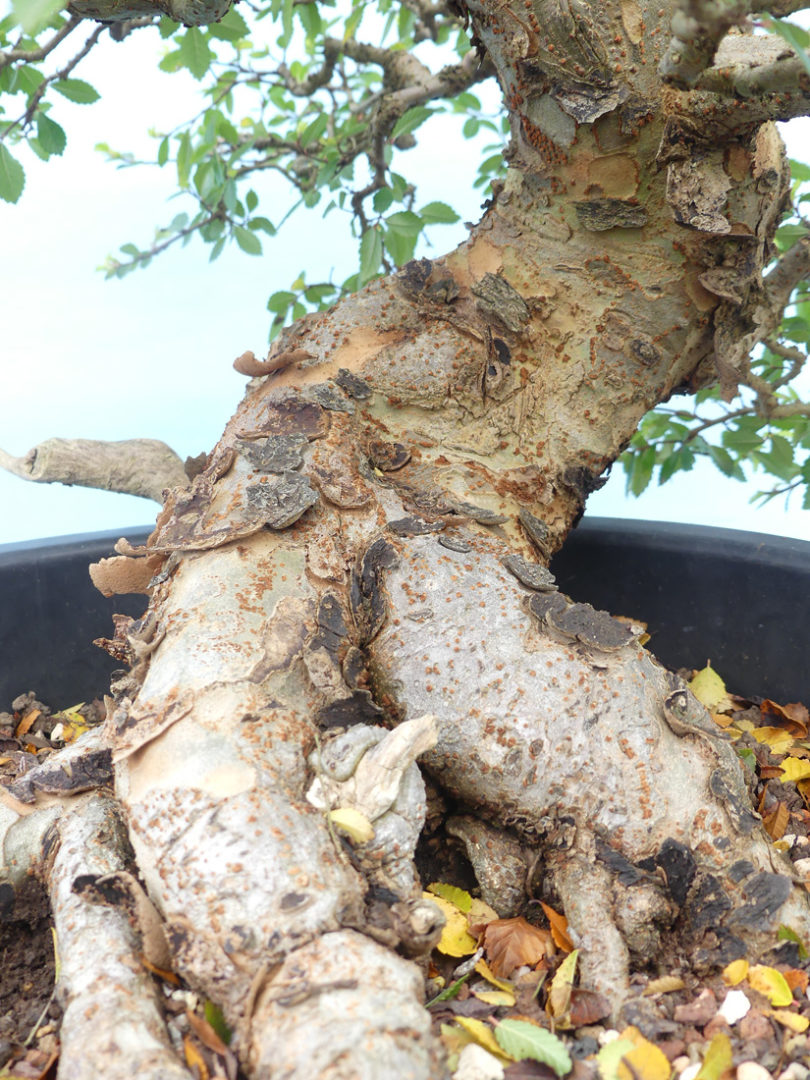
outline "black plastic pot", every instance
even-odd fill
[[[734,693],[770,697],[781,702],[810,700],[810,542],[723,529],[594,518],[584,520],[552,564],[561,589],[575,599],[647,622],[652,637],[648,647],[669,667],[702,667],[709,659]],[[120,533],[98,533],[0,546],[0,710],[22,691],[33,690],[47,703],[62,707],[103,694],[116,663],[91,643],[94,638],[112,635],[112,612],[139,615],[145,608],[145,596],[104,598],[91,586],[87,564],[110,554]],[[127,531],[132,543],[143,542],[150,529]]]

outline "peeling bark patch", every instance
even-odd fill
[[[302,434],[310,440],[323,437],[328,429],[328,419],[319,405],[306,400],[298,393],[286,391],[277,400],[269,401],[267,414],[261,434],[286,435]]]
[[[411,516],[403,518],[390,521],[386,524],[386,528],[395,535],[403,537],[422,535],[442,531],[445,527],[445,521],[429,521]]]
[[[122,708],[116,709],[110,722],[112,731],[119,741],[113,751],[113,761],[118,762],[146,745],[175,723],[190,713],[193,706],[193,694],[185,693],[159,707],[137,712],[137,705],[129,710]]]
[[[679,908],[684,905],[688,894],[697,872],[696,863],[691,851],[683,844],[668,837],[662,845],[660,850],[655,855],[655,863],[664,873],[670,895]]]
[[[350,697],[333,702],[318,710],[315,718],[317,723],[323,728],[351,727],[357,724],[378,724],[383,713],[381,708],[374,702],[369,690],[355,690]]]
[[[382,536],[372,544],[353,569],[350,591],[350,601],[355,623],[361,636],[362,644],[366,644],[374,638],[381,628],[385,620],[387,609],[386,599],[382,591],[382,570],[394,566],[396,558],[395,548]]]
[[[506,329],[518,334],[529,320],[529,310],[527,304],[520,295],[503,277],[487,272],[481,280],[471,285],[471,291],[478,297],[477,308],[486,319],[500,322]]]
[[[748,903],[734,912],[727,921],[728,925],[740,926],[753,930],[761,930],[764,925],[769,925],[774,916],[789,897],[792,889],[792,882],[787,876],[776,874],[760,872],[746,884],[744,891]]]
[[[722,165],[722,161],[713,162],[704,156],[691,156],[682,160],[670,162],[667,171],[667,200],[673,210],[676,221],[703,232],[718,234],[728,234],[732,227],[722,211],[726,205],[731,182]]]
[[[461,553],[467,553],[472,550],[472,544],[462,538],[448,535],[438,536],[439,544],[446,549]]]
[[[586,604],[575,603],[563,609],[552,610],[547,613],[546,620],[551,626],[565,636],[604,651],[613,651],[630,643],[635,636],[628,627],[605,612],[597,610]]]
[[[349,646],[341,666],[343,678],[347,685],[352,689],[358,688],[360,680],[365,674],[366,670],[366,660],[362,651],[355,646]]]
[[[425,257],[418,260],[411,260],[404,265],[396,276],[397,282],[406,294],[417,294],[422,292],[432,272],[432,262]]]
[[[558,592],[545,593],[532,596],[529,602],[529,610],[544,626],[549,615],[555,612],[563,612],[568,605],[568,601],[563,595]]]
[[[754,864],[746,859],[741,859],[734,863],[728,870],[728,876],[733,882],[738,883],[743,880],[754,872],[755,868]]]
[[[379,439],[373,439],[368,444],[367,451],[370,462],[376,468],[383,472],[397,471],[406,465],[411,458],[411,453],[409,449],[400,443],[387,441]]]
[[[372,390],[368,382],[364,379],[345,368],[340,368],[334,379],[335,383],[343,390],[352,397],[357,400],[367,400],[372,395]]]
[[[513,553],[505,556],[501,560],[503,564],[523,585],[534,590],[542,592],[555,591],[557,587],[554,575],[545,567],[539,564],[530,562],[519,555]]]
[[[339,599],[336,594],[327,591],[320,599],[317,617],[319,632],[315,639],[334,655],[343,640],[348,636],[348,629],[343,614]]]
[[[240,441],[238,447],[240,451],[257,471],[268,473],[283,473],[299,469],[303,463],[303,448],[308,442],[307,437],[299,432],[289,435],[273,436],[258,441]]]
[[[309,633],[308,623],[312,615],[313,605],[311,601],[292,596],[285,596],[278,601],[267,623],[263,643],[263,657],[254,667],[249,677],[254,682],[261,682],[274,671],[285,670],[291,663],[295,657],[302,653]]]
[[[604,198],[575,203],[576,212],[579,223],[585,230],[593,232],[606,231],[613,228],[640,228],[647,224],[648,218],[646,210],[637,204],[618,199]]]
[[[521,508],[518,515],[519,520],[526,532],[529,538],[542,555],[548,557],[548,543],[549,527],[540,519],[525,509]]]
[[[491,525],[501,524],[507,521],[507,517],[486,508],[460,500],[448,495],[445,500],[449,508],[455,512],[470,518],[482,524]]]
[[[636,885],[648,879],[648,875],[643,870],[636,867],[624,856],[612,848],[604,841],[596,836],[595,843],[597,858],[604,864],[619,883],[626,887]]]
[[[731,902],[718,879],[711,875],[707,875],[699,883],[688,902],[688,909],[690,921],[695,930],[700,930],[717,927],[731,907]]]
[[[307,400],[314,401],[324,409],[331,411],[354,413],[355,409],[354,402],[350,400],[334,386],[327,383],[322,383],[309,386],[303,391],[303,395]]]
[[[112,784],[112,752],[108,749],[89,752],[77,757],[72,757],[69,762],[61,762],[55,757],[53,761],[46,761],[34,767],[8,785],[4,785],[13,797],[24,803],[35,803],[37,793],[56,795],[74,794]]]
[[[261,520],[263,524],[274,530],[284,529],[295,522],[313,505],[318,501],[318,494],[311,486],[308,478],[293,472],[281,473],[276,483],[257,484],[248,486],[246,490],[248,508],[252,518]]]

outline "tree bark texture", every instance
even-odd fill
[[[502,915],[515,914],[532,894],[561,903],[583,955],[583,982],[610,995],[618,1015],[632,968],[653,965],[666,947],[694,947],[706,966],[766,947],[780,921],[808,934],[807,895],[751,810],[737,756],[690,693],[645,651],[624,624],[556,592],[545,566],[645,412],[677,390],[720,379],[730,393],[753,344],[772,332],[798,270],[785,265],[764,276],[789,182],[781,143],[762,103],[663,85],[658,69],[671,38],[672,3],[473,0],[471,26],[497,67],[512,124],[512,169],[466,242],[442,260],[417,260],[321,315],[309,316],[285,331],[265,375],[254,378],[202,474],[169,495],[146,550],[121,545],[120,567],[149,558],[150,603],[141,621],[120,620],[110,648],[132,667],[114,686],[104,735],[115,761],[115,793],[142,881],[162,921],[172,963],[190,984],[222,1006],[248,1076],[266,1078],[439,1078],[444,1068],[422,1004],[420,956],[435,940],[440,918],[422,902],[412,855],[421,833],[463,844],[485,897]],[[323,808],[356,804],[352,779],[389,729],[410,723],[427,745],[405,736],[401,767],[371,812],[374,839],[352,845],[338,836]],[[102,1075],[107,1067],[71,1054],[67,1042],[60,1076]],[[61,878],[51,875],[54,905],[63,905]]]

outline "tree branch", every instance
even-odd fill
[[[162,505],[164,489],[187,485],[188,480],[183,463],[176,453],[160,440],[135,439],[112,442],[81,439],[70,440],[55,438],[41,443],[22,456],[15,457],[0,449],[0,466],[20,478],[39,483],[60,483],[100,489],[148,498]]]
[[[10,64],[19,61],[25,63],[36,63],[46,58],[82,21],[80,17],[73,15],[53,36],[47,43],[36,49],[28,50],[12,49],[4,53],[0,52],[0,71]]]

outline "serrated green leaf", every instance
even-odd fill
[[[199,28],[191,27],[180,39],[180,55],[182,66],[186,67],[198,82],[205,75],[214,56],[208,45],[205,36]]]
[[[655,464],[656,454],[654,447],[649,447],[636,455],[633,460],[631,472],[629,476],[627,485],[628,491],[637,497],[645,490],[650,481]]]
[[[19,199],[25,184],[25,176],[23,167],[11,154],[5,146],[0,142],[0,198],[7,202],[16,203]]]
[[[192,150],[190,136],[188,132],[183,132],[180,137],[176,163],[178,178],[178,183],[181,188],[187,188],[189,184]]]
[[[216,23],[209,24],[207,28],[209,34],[215,38],[227,41],[235,41],[247,36],[249,32],[244,18],[233,7]]]
[[[517,1060],[531,1059],[547,1065],[560,1077],[565,1076],[572,1068],[572,1060],[565,1046],[558,1037],[545,1029],[525,1021],[506,1019],[499,1022],[495,1029],[495,1038],[503,1050]]]
[[[37,138],[41,146],[48,154],[61,155],[66,147],[66,133],[60,125],[51,119],[43,112],[38,112],[37,117]]]
[[[93,86],[81,79],[61,79],[52,84],[55,90],[71,101],[78,104],[91,104],[100,99],[100,95]]]
[[[248,229],[241,226],[234,226],[234,236],[239,247],[248,254],[255,255],[262,255],[262,246],[261,241],[257,235]]]
[[[53,17],[66,5],[63,0],[13,0],[12,9],[16,19],[27,34],[34,34],[46,26]]]
[[[431,224],[435,223],[454,224],[460,220],[458,213],[451,207],[447,204],[439,201],[435,201],[427,204],[420,209],[419,213],[426,223]]]
[[[328,124],[328,117],[326,113],[322,113],[306,126],[300,135],[298,140],[301,146],[305,146],[321,137],[325,132]]]
[[[162,167],[167,162],[169,154],[169,141],[168,137],[164,137],[161,141],[158,149],[157,160],[158,165]]]

